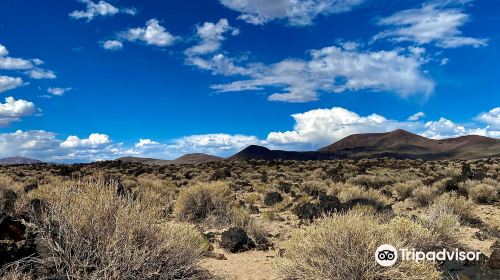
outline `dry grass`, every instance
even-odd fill
[[[56,276],[64,276],[75,279],[196,279],[200,276],[197,265],[207,245],[201,235],[190,226],[186,225],[169,223],[163,219],[162,210],[143,203],[140,199],[134,200],[117,196],[113,183],[106,184],[102,178],[94,178],[62,189],[49,200],[49,211],[46,216],[37,222],[37,230],[40,242],[45,249],[42,258],[45,265],[51,269],[51,273]]]
[[[396,246],[408,241],[400,233],[396,234],[392,228],[381,223],[376,217],[355,213],[337,214],[321,220],[306,229],[296,232],[286,246],[285,256],[277,262],[277,268],[281,277],[285,279],[383,279],[391,275],[405,276],[404,278],[440,279],[440,274],[431,263],[423,263],[416,268],[410,265],[404,265],[398,264],[388,270],[383,268],[376,263],[373,255],[377,247],[382,244],[392,244]]]
[[[188,188],[181,191],[176,202],[174,213],[178,220],[183,221],[187,221],[197,223],[205,223],[219,225],[227,225],[232,223],[233,219],[232,211],[233,207],[233,201],[229,187],[224,182],[215,182],[211,183],[198,183]]]

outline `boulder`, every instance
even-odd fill
[[[282,201],[283,201],[283,199],[282,195],[278,192],[269,192],[268,194],[267,192],[264,198],[264,204],[268,206],[272,206]]]
[[[9,189],[0,189],[0,211],[9,212],[9,213],[13,212],[15,207],[15,203],[17,199],[17,195],[13,190]]]
[[[500,241],[497,240],[492,246],[491,248],[493,252],[492,253],[487,263],[487,266],[491,268],[496,270],[500,269]]]
[[[226,231],[222,232],[220,246],[227,251],[234,253],[247,251],[251,249],[256,247],[254,241],[248,237],[247,233],[241,228],[237,227],[233,227]]]

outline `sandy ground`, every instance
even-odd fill
[[[274,260],[277,256],[277,252],[273,250],[270,250],[266,252],[253,250],[251,251],[235,254],[227,253],[219,248],[215,248],[214,253],[223,253],[227,260],[220,260],[209,258],[204,259],[202,263],[202,267],[205,268],[212,273],[225,279],[252,280],[271,280],[278,279],[273,269],[273,264]]]

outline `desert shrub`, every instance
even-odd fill
[[[369,189],[359,186],[346,184],[342,190],[338,193],[338,197],[342,203],[346,203],[353,200],[358,199],[365,199],[374,202],[378,206],[384,206],[390,204],[390,199],[384,195],[382,193],[380,190],[373,189]]]
[[[317,196],[321,193],[325,193],[327,192],[329,187],[327,182],[318,180],[309,180],[311,181],[307,181],[302,184],[301,183],[300,189],[307,194],[313,196]]]
[[[181,221],[187,221],[196,223],[200,223],[204,222],[209,224],[222,225],[227,225],[232,223],[233,215],[232,216],[233,201],[231,197],[231,192],[228,186],[222,182],[213,182],[211,183],[197,183],[192,186],[181,191],[176,202],[174,213],[177,218]]]
[[[436,206],[441,208],[448,207],[451,212],[456,215],[461,219],[465,221],[470,221],[476,218],[475,213],[474,215],[475,205],[471,201],[466,198],[455,193],[445,193],[437,198],[434,202]]]
[[[358,185],[371,188],[379,188],[384,187],[384,186],[393,184],[394,180],[386,176],[380,175],[366,175],[362,174],[364,175],[358,175],[349,179],[348,180],[347,182],[351,184]]]
[[[448,207],[439,205],[431,205],[427,210],[425,214],[421,215],[420,221],[425,227],[429,229],[433,236],[433,241],[436,247],[446,247],[450,248],[457,244],[456,240],[458,229],[460,225],[459,221],[459,217]]]
[[[460,188],[465,189],[468,194],[469,198],[479,203],[489,203],[494,202],[498,200],[499,190],[499,185],[488,184],[484,182],[474,181],[469,180],[464,183]]]
[[[424,250],[431,250],[436,247],[434,243],[435,239],[430,230],[421,224],[413,221],[408,218],[404,217],[395,217],[389,221],[388,226],[392,232],[395,236],[397,240],[402,240],[403,246],[408,247],[414,246],[415,249]]]
[[[5,280],[30,280],[34,279],[32,275],[29,273],[24,271],[24,267],[18,262],[17,262],[5,266],[0,269],[0,279]]]
[[[423,263],[416,267],[408,264],[398,263],[387,270],[376,263],[373,255],[377,247],[382,244],[401,245],[403,240],[398,240],[398,237],[391,228],[377,220],[374,216],[357,213],[349,213],[347,214],[335,214],[329,217],[319,220],[312,225],[302,230],[298,230],[286,244],[284,257],[277,262],[277,270],[279,275],[285,279],[384,279],[391,275],[403,275],[410,279],[418,277],[424,279],[441,279],[438,272],[431,263]]]
[[[422,182],[419,180],[413,180],[409,181],[403,182],[398,182],[393,185],[393,186],[389,188],[394,197],[398,199],[399,200],[403,200],[411,196],[413,190],[420,188],[424,186]]]
[[[203,238],[192,226],[170,223],[162,218],[162,209],[144,203],[139,199],[134,200],[118,196],[112,183],[99,178],[83,181],[65,188],[61,188],[48,200],[49,206],[48,213],[35,223],[42,252],[43,265],[50,268],[51,276],[56,278],[65,276],[71,279],[194,279],[199,277],[198,263],[207,247]]]
[[[254,205],[257,202],[261,200],[261,195],[257,193],[249,193],[244,197],[244,201],[248,204],[250,205]]]
[[[137,185],[134,189],[134,194],[139,197],[143,201],[149,205],[154,205],[163,209],[165,213],[170,213],[174,206],[174,202],[176,197],[175,186],[171,182],[167,182],[162,180],[143,178],[138,178]]]
[[[437,195],[437,190],[431,187],[422,185],[412,191],[412,198],[421,205],[431,205],[434,199]]]

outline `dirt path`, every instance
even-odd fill
[[[273,263],[277,255],[276,251],[271,250],[266,252],[260,251],[254,251],[254,250],[242,253],[235,254],[227,253],[219,248],[215,248],[214,253],[223,253],[227,260],[220,260],[209,258],[204,259],[202,262],[202,267],[208,270],[215,275],[231,280],[235,279],[240,280],[273,280],[278,279],[276,274],[273,269]]]

